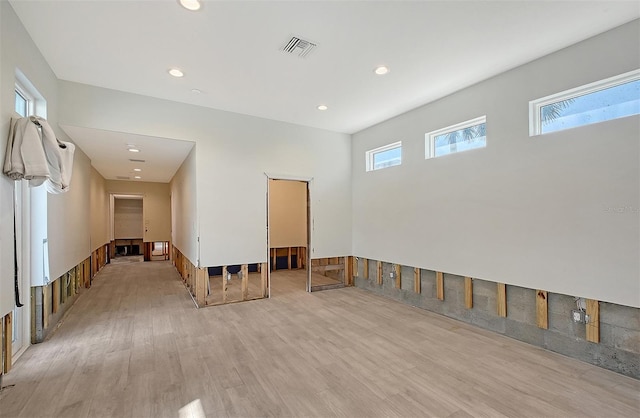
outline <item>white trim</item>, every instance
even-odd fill
[[[542,134],[541,108],[550,104],[604,90],[635,81],[640,80],[640,69],[632,71],[594,82],[540,98],[529,102],[529,124],[530,136],[537,136]]]
[[[429,132],[425,134],[425,159],[435,158],[435,138],[441,135],[446,134],[467,128],[473,126],[482,124],[486,124],[486,115],[484,115],[479,117],[442,128]]]
[[[376,154],[400,148],[401,152],[400,164],[395,165],[402,165],[402,141],[398,141],[393,143],[389,144],[370,150],[366,151],[365,155],[366,161],[366,172],[379,170],[387,167],[378,168],[378,169],[374,168],[374,158]]]

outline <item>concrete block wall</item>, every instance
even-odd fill
[[[640,380],[640,309],[603,302],[600,303],[600,343],[586,342],[586,325],[571,321],[571,310],[576,308],[576,297],[567,295],[548,293],[548,329],[538,328],[536,324],[536,290],[507,285],[507,317],[500,317],[497,312],[497,283],[473,278],[473,308],[465,308],[464,277],[444,273],[444,300],[438,300],[436,294],[436,271],[421,270],[421,293],[414,292],[414,269],[409,266],[401,266],[401,288],[397,290],[394,278],[390,275],[394,270],[394,263],[383,262],[382,286],[377,284],[377,260],[369,260],[369,278],[364,280],[364,264],[362,259],[358,259],[358,268],[354,282],[355,286],[398,301],[487,329],[513,338],[635,378]]]

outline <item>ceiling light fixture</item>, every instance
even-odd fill
[[[323,111],[327,110],[328,108],[328,106],[324,105],[318,105],[317,108],[318,110]]]
[[[141,176],[134,176],[135,179],[141,179]]]
[[[186,9],[192,11],[196,11],[200,9],[201,8],[201,4],[199,0],[179,0],[180,5]]]
[[[384,75],[388,73],[390,71],[388,67],[384,66],[379,66],[374,69],[374,73],[378,75]]]
[[[136,148],[129,148],[128,151],[131,152],[137,153],[141,151],[140,150]]]
[[[200,90],[195,88],[190,91],[197,94],[201,94],[203,92]]]
[[[133,171],[137,172],[141,172],[143,170],[139,168],[134,168]]]
[[[184,73],[180,70],[176,68],[172,68],[167,72],[174,77],[179,78],[184,76]]]

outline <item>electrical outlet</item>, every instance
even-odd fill
[[[395,274],[394,272],[390,272],[389,274],[391,279],[395,278]]]
[[[580,323],[586,323],[585,316],[586,316],[584,311],[577,309],[571,310],[572,314],[572,318],[573,322]]]

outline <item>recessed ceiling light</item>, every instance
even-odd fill
[[[190,91],[197,94],[203,93],[202,92],[202,91],[198,89],[195,88]]]
[[[324,105],[319,105],[318,104],[317,109],[323,111],[328,109],[328,106]]]
[[[179,0],[180,5],[187,9],[191,11],[196,11],[200,9],[201,5],[199,0]]]
[[[134,176],[135,179],[141,179],[141,176]]]
[[[133,171],[137,172],[141,172],[143,170],[139,168],[134,168]]]
[[[136,148],[129,148],[128,151],[131,152],[137,153],[141,151],[140,150]]]
[[[374,73],[378,75],[382,75],[386,74],[390,71],[388,67],[384,66],[379,66],[374,69]]]
[[[180,70],[176,68],[172,68],[169,71],[168,70],[169,74],[175,77],[179,78],[184,76],[184,73]]]

